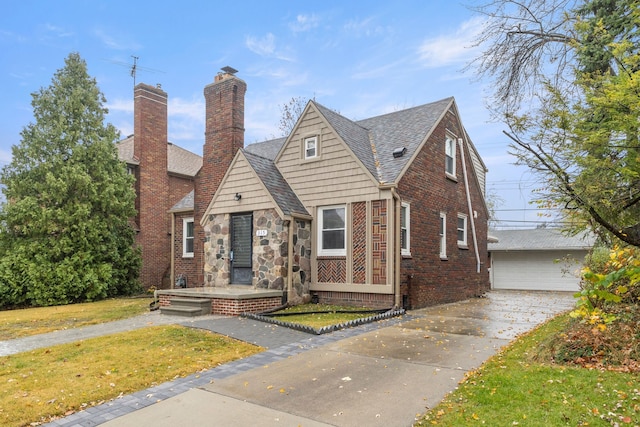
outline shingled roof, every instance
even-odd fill
[[[273,161],[245,151],[244,154],[250,165],[254,170],[259,178],[264,184],[276,203],[285,215],[298,214],[309,215],[309,213],[276,167]]]
[[[497,238],[498,242],[489,242],[488,247],[489,251],[512,251],[535,250],[574,250],[578,249],[585,250],[589,249],[594,246],[595,238],[593,235],[585,233],[573,236],[568,235],[561,230],[556,228],[543,228],[539,229],[517,230],[491,230],[489,233],[490,236]]]
[[[168,173],[190,177],[194,177],[202,166],[202,157],[172,143],[168,142],[167,149]],[[130,135],[116,144],[118,152],[118,156],[120,160],[133,165],[139,165],[139,160],[134,155],[134,135]]]

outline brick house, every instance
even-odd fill
[[[137,233],[136,242],[142,250],[143,259],[140,280],[145,288],[168,288],[173,282],[170,277],[172,259],[171,246],[171,217],[168,213],[169,209],[185,197],[194,187],[195,178],[202,165],[202,157],[167,141],[167,93],[158,87],[139,84],[134,88],[134,134],[117,143],[119,159],[127,163],[128,171],[135,175],[136,203],[137,216],[133,220]]]
[[[400,306],[415,308],[455,301],[482,294],[489,289],[487,242],[487,210],[484,199],[486,168],[464,128],[454,98],[450,98],[355,122],[311,100],[288,137],[243,146],[245,82],[234,75],[235,70],[227,69],[205,88],[206,122],[202,169],[194,176],[194,190],[168,207],[173,236],[173,277],[186,276],[189,288],[280,291],[290,301],[301,301],[312,296],[323,302],[384,307]]]

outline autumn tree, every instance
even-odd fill
[[[511,140],[511,152],[520,164],[528,165],[544,185],[541,201],[560,207],[576,229],[588,227],[607,237],[612,236],[634,246],[640,246],[640,164],[638,132],[640,112],[640,31],[640,5],[638,0],[526,0],[520,1],[498,0],[476,9],[487,16],[486,29],[477,41],[485,50],[473,63],[479,76],[495,79],[495,89],[489,99],[494,114],[508,126],[506,133]]]
[[[5,200],[0,207],[0,306],[35,305],[52,305],[95,300],[117,295],[130,294],[139,290],[137,278],[141,261],[139,251],[134,248],[134,232],[127,221],[135,215],[132,179],[127,173],[125,165],[118,160],[115,144],[119,132],[110,124],[105,124],[105,100],[94,79],[88,75],[86,64],[76,52],[66,58],[64,67],[55,73],[50,86],[32,94],[34,121],[22,129],[20,143],[12,148],[13,159],[0,173]]]

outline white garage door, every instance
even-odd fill
[[[553,262],[566,256],[568,252],[556,251],[532,251],[516,252],[492,252],[492,269],[491,276],[493,289],[536,290],[573,291],[579,290],[579,273],[587,251],[578,251],[571,254],[572,258],[580,260],[581,263]]]

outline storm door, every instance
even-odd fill
[[[231,216],[231,250],[230,254],[231,264],[231,284],[252,284],[252,214],[239,214]]]

